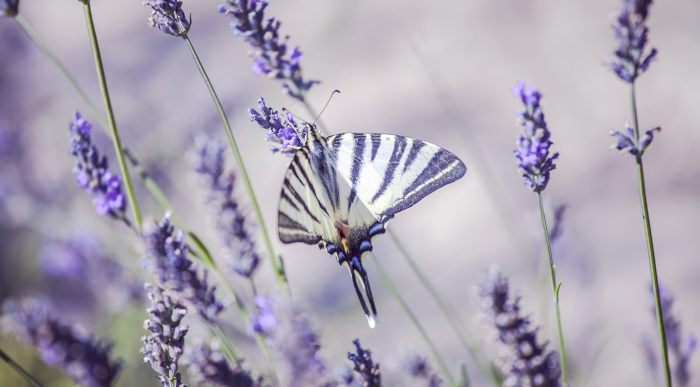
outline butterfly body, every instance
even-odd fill
[[[376,310],[367,273],[362,264],[362,256],[372,250],[371,238],[385,232],[386,223],[397,213],[411,206],[436,189],[462,177],[466,171],[464,164],[453,154],[432,144],[407,137],[384,134],[347,133],[324,137],[311,125],[305,140],[295,153],[285,177],[280,198],[278,218],[278,229],[280,240],[285,243],[300,242],[317,245],[336,257],[339,264],[347,265],[359,300],[371,326],[375,324]]]

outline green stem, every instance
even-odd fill
[[[272,266],[277,282],[281,285],[288,289],[287,280],[283,267],[282,258],[276,255],[264,219],[261,209],[258,202],[232,130],[225,112],[220,100],[189,37],[185,35],[183,37],[186,42],[195,63],[204,81],[222,121],[227,137],[246,190],[254,210]]]
[[[122,147],[113,111],[107,84],[100,50],[91,9],[90,0],[81,0],[83,4],[91,45],[101,92],[104,103],[115,152],[116,153],[121,175],[124,182],[134,222],[139,230],[141,229],[142,221],[141,213],[135,197],[134,190],[122,150]]]
[[[2,360],[29,383],[31,385],[35,387],[43,387],[43,385],[38,381],[27,371],[11,358],[0,348],[0,359]]]
[[[216,336],[223,346],[224,354],[229,362],[232,364],[237,364],[240,359],[232,343],[229,339],[227,335],[224,333],[219,324],[215,322],[211,322],[209,325],[212,333]]]
[[[391,280],[379,260],[375,258],[373,254],[369,254],[376,267],[385,285],[390,292],[399,303],[402,308],[429,347],[442,372],[447,379],[450,385],[455,385],[454,380],[445,361],[438,351],[436,346],[427,334],[427,332],[402,296],[401,295],[395,285]]]
[[[653,291],[656,314],[657,326],[662,356],[664,370],[665,386],[672,387],[671,368],[669,362],[667,341],[664,322],[656,263],[655,253],[651,228],[646,190],[644,170],[643,168],[642,155],[636,155],[636,168],[641,206],[644,223],[645,236]],[[635,84],[631,83],[631,96],[630,97],[634,127],[637,141],[639,140],[639,125],[636,102]]]
[[[541,192],[537,192],[541,221],[546,245],[550,271],[551,282],[554,299],[558,334],[560,354],[561,374],[561,379],[562,385],[567,386],[567,369],[566,354],[564,340],[564,336],[562,327],[559,300],[559,292],[561,284],[557,282],[556,275],[556,267],[554,263],[549,235]]]

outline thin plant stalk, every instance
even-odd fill
[[[556,275],[556,267],[553,258],[550,238],[545,215],[543,202],[541,192],[537,192],[541,221],[546,245],[549,264],[549,269],[554,300],[557,325],[561,373],[561,382],[565,387],[567,384],[567,372],[566,353],[564,341],[564,337],[561,320],[559,297],[559,291],[561,286],[561,282],[557,282]]]
[[[369,255],[377,269],[386,287],[398,302],[403,310],[417,329],[425,342],[427,344],[431,351],[442,372],[450,385],[455,385],[454,378],[453,378],[445,361],[434,343],[430,338],[427,332],[400,293],[393,282],[388,275],[379,260],[375,258],[373,254],[370,253]]]
[[[228,140],[230,146],[239,169],[239,171],[256,216],[267,252],[278,284],[282,285],[289,290],[283,264],[282,258],[276,255],[264,219],[263,215],[249,177],[232,130],[225,112],[220,100],[189,37],[185,34],[183,37],[186,42],[198,70],[204,81],[222,121]]]
[[[664,373],[665,383],[667,387],[672,387],[671,368],[669,362],[667,340],[662,309],[655,255],[646,191],[645,178],[642,159],[642,154],[636,155],[636,168],[642,215],[644,222],[645,237],[650,269],[656,314],[657,326],[664,369]],[[636,138],[639,139],[639,123],[636,102],[635,84],[631,82],[630,96],[633,122]]]
[[[211,332],[221,341],[224,350],[224,354],[229,362],[232,364],[236,364],[240,362],[240,359],[235,348],[232,343],[222,329],[218,323],[212,323],[208,324]]]
[[[142,224],[142,217],[135,195],[134,190],[126,163],[113,111],[106,80],[105,73],[91,9],[90,0],[81,0],[83,4],[86,21],[98,78],[107,116],[113,144],[120,170],[127,194],[132,212],[133,220],[140,231]]]
[[[45,387],[41,383],[20,365],[16,362],[0,348],[0,359],[4,361],[7,364],[29,384],[35,387]]]

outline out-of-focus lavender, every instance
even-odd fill
[[[42,360],[49,365],[58,367],[76,383],[82,386],[97,387],[113,385],[121,367],[121,362],[111,359],[111,344],[105,341],[97,341],[74,326],[57,318],[55,313],[50,312],[45,304],[37,299],[28,298],[17,301],[13,300],[6,301],[3,307],[3,313],[2,326],[4,331],[16,334],[23,342],[36,348]]]
[[[520,99],[524,106],[524,110],[519,113],[519,122],[523,132],[517,137],[517,147],[514,151],[518,166],[526,184],[533,192],[540,192],[545,189],[550,178],[551,171],[555,169],[554,160],[559,156],[558,152],[550,155],[550,148],[552,144],[551,135],[546,123],[544,114],[540,106],[541,94],[536,88],[523,82],[518,82],[512,91]]]
[[[554,211],[554,218],[549,233],[550,243],[553,243],[558,240],[562,236],[563,232],[563,225],[565,218],[565,214],[568,207],[566,204],[555,206]]]
[[[622,153],[628,153],[638,158],[642,156],[646,150],[651,144],[654,138],[655,133],[660,132],[661,128],[657,127],[647,130],[641,138],[638,138],[637,133],[627,122],[624,131],[611,131],[610,135],[616,139],[616,143],[612,146]]]
[[[370,351],[361,347],[359,339],[355,339],[353,343],[355,347],[355,352],[348,352],[348,358],[353,364],[353,370],[359,375],[362,380],[362,385],[366,387],[379,387],[382,385],[381,380],[380,365],[373,361]]]
[[[618,45],[614,52],[615,58],[610,64],[610,67],[617,76],[624,81],[633,84],[637,77],[646,71],[657,54],[657,50],[653,48],[648,52],[646,52],[646,47],[648,40],[648,28],[646,24],[646,20],[648,16],[652,0],[621,0],[622,6],[613,26],[613,28]]]
[[[508,280],[497,269],[491,269],[479,288],[479,294],[484,312],[490,317],[495,327],[500,341],[508,351],[502,360],[502,368],[505,378],[503,382],[503,386],[561,386],[560,378],[561,374],[557,352],[547,350],[547,344],[539,343],[537,337],[537,328],[532,326],[528,317],[522,315],[518,297],[512,298],[509,287]]]
[[[19,0],[0,0],[0,16],[14,17],[18,13],[19,7]]]
[[[186,308],[169,295],[161,288],[146,284],[150,306],[147,311],[150,316],[144,323],[144,327],[149,333],[142,338],[142,347],[140,351],[144,356],[144,362],[148,362],[156,373],[160,382],[163,387],[187,387],[182,383],[178,362],[184,351],[185,337],[188,331],[188,326],[181,323],[187,312]]]
[[[256,296],[254,301],[255,307],[255,313],[251,316],[250,323],[250,331],[253,333],[265,336],[270,336],[275,330],[278,324],[273,305],[273,299],[267,296],[261,295]]]
[[[104,215],[108,215],[116,219],[123,220],[127,219],[124,212],[126,205],[126,199],[123,193],[119,176],[114,174],[109,171],[107,159],[92,142],[91,135],[92,124],[81,117],[80,113],[76,112],[74,116],[74,121],[69,124],[69,130],[71,145],[71,153],[74,157],[74,171],[78,186],[91,194],[98,213]]]
[[[161,222],[150,226],[144,235],[148,254],[152,262],[158,280],[162,287],[176,293],[194,307],[202,317],[212,322],[223,309],[223,305],[218,300],[215,294],[216,287],[208,283],[206,270],[201,270],[202,276],[198,273],[193,263],[188,257],[188,247],[184,241],[184,235],[181,231],[175,232],[174,227],[170,224],[169,215],[166,215]]]
[[[443,382],[439,375],[432,369],[426,357],[415,353],[403,361],[403,366],[410,376],[418,381],[428,387],[439,387],[443,385]]]
[[[234,34],[242,39],[252,47],[251,56],[255,59],[252,70],[256,74],[264,74],[271,78],[283,80],[283,91],[294,98],[303,100],[305,92],[309,90],[313,85],[320,82],[314,80],[308,81],[304,80],[300,63],[303,55],[297,46],[290,51],[288,45],[289,35],[282,36],[279,31],[282,22],[273,17],[265,19],[265,12],[269,2],[261,0],[228,0],[218,8],[221,13],[231,18],[231,24]]]
[[[163,32],[175,36],[186,36],[190,28],[191,24],[182,8],[182,1],[174,0],[144,0],[144,5],[151,7],[152,11],[147,23],[151,27],[157,28]]]
[[[691,378],[689,367],[691,358],[695,351],[697,346],[697,340],[695,336],[684,334],[681,328],[681,320],[674,314],[673,305],[675,301],[672,293],[664,286],[660,284],[661,307],[663,312],[664,324],[668,346],[674,357],[675,362],[673,370],[674,379],[674,384],[681,386],[689,386]],[[653,365],[657,364],[658,360],[656,354],[659,352],[655,349],[648,348],[644,351],[648,357],[648,362]],[[656,318],[656,313],[655,306],[652,304],[651,312],[653,317]],[[650,289],[653,302],[653,289],[650,285]],[[648,339],[647,346],[651,347]]]
[[[306,123],[299,125],[294,119],[290,112],[286,112],[283,119],[277,111],[267,106],[262,96],[257,102],[259,111],[253,108],[249,109],[250,120],[257,123],[264,129],[268,130],[266,138],[268,142],[272,143],[271,149],[273,153],[280,152],[288,154],[292,154],[296,152],[305,140],[307,130]]]
[[[192,382],[198,385],[211,385],[225,387],[231,386],[242,387],[249,387],[260,386],[261,384],[253,379],[249,372],[243,369],[241,365],[237,364],[232,367],[226,360],[220,351],[207,345],[203,344],[193,349],[187,359],[189,372]]]
[[[196,137],[192,151],[193,166],[208,194],[208,201],[216,218],[217,227],[228,249],[228,261],[234,271],[244,277],[251,278],[259,264],[260,260],[251,230],[251,226],[234,191],[235,185],[235,176],[233,172],[225,173],[224,156],[224,147],[218,142],[206,137]]]

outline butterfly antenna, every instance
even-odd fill
[[[326,103],[321,111],[314,120],[312,124],[313,125],[315,125],[318,120],[321,116],[328,106],[330,102],[335,94],[340,94],[340,91],[336,89],[330,95]]]

